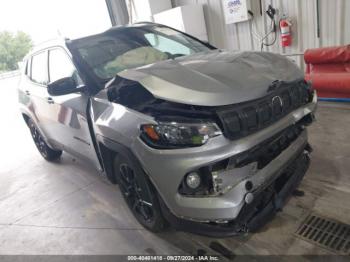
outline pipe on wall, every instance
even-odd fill
[[[123,25],[129,24],[129,14],[126,2],[125,0],[105,0],[108,11],[112,25],[112,26]]]

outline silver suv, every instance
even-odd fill
[[[19,98],[21,111],[39,151],[45,159],[51,161],[59,158],[64,151],[88,160],[113,183],[118,183],[126,202],[139,222],[152,231],[160,231],[169,223],[179,229],[209,235],[231,235],[258,229],[280,209],[302,179],[309,165],[309,153],[311,149],[308,143],[306,126],[312,123],[317,100],[317,96],[308,83],[303,80],[303,72],[294,64],[280,55],[261,52],[231,52],[218,49],[191,36],[162,25],[145,23],[131,26],[113,28],[103,33],[75,40],[61,40],[48,42],[34,50],[23,59],[25,65],[19,87]]]

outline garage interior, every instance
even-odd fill
[[[350,105],[342,95],[340,101],[319,101],[316,121],[309,129],[309,137],[313,150],[310,167],[299,188],[298,194],[292,196],[282,210],[258,233],[226,238],[212,238],[168,229],[166,232],[154,234],[144,229],[135,219],[127,207],[117,186],[112,184],[89,164],[64,153],[61,159],[53,163],[44,161],[34,146],[27,128],[18,110],[16,86],[19,77],[0,77],[0,87],[6,95],[0,96],[0,118],[2,122],[0,132],[1,147],[0,178],[0,255],[22,254],[109,255],[158,255],[215,254],[229,260],[239,255],[319,255],[350,254],[350,240],[344,244],[344,252],[310,242],[297,234],[302,223],[313,215],[350,225],[350,145],[349,141],[350,119]],[[305,71],[304,50],[332,46],[344,46],[350,42],[350,30],[347,26],[350,18],[350,1],[340,0],[335,1],[315,0],[302,1],[298,0],[251,1],[250,10],[255,16],[248,21],[226,24],[222,1],[210,0],[180,0],[159,2],[150,0],[147,9],[139,0],[129,1],[107,0],[106,4],[113,25],[125,24],[130,18],[134,21],[163,21],[174,27],[180,27],[189,33],[209,42],[218,48],[261,51],[260,37],[269,34],[270,18],[264,13],[271,4],[278,12],[278,16],[286,15],[291,19],[292,45],[282,48],[278,34],[276,44],[263,46],[263,50],[282,54],[290,58]],[[175,8],[171,15],[160,15],[169,8]],[[189,19],[175,19],[196,13]],[[273,42],[273,34],[266,37]],[[346,239],[350,239],[349,225]],[[196,19],[201,22],[196,25]]]

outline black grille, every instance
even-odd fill
[[[258,165],[258,169],[262,169],[267,165],[279,155],[287,148],[299,137],[303,130],[300,123],[295,125],[291,126],[274,136],[269,139],[245,152],[231,158],[228,165],[229,169],[231,165],[235,167],[242,167],[248,164],[256,161]]]
[[[208,166],[209,170],[212,172],[227,170],[234,168],[239,168],[247,165],[256,161],[258,169],[262,169],[266,166],[278,156],[294,142],[302,133],[304,129],[303,126],[309,125],[313,120],[312,115],[307,115],[297,123],[285,129],[259,144],[253,147],[248,150],[241,153],[225,159],[212,165]],[[310,146],[308,146],[305,141],[305,146],[307,146],[308,150],[311,150]]]
[[[350,254],[350,225],[346,224],[330,219],[319,216],[315,214],[310,214],[300,226],[296,232],[296,235],[301,238],[312,243],[320,246],[339,254],[347,255]]]
[[[292,111],[303,105],[309,103],[312,99],[312,93],[309,84],[304,81],[298,81],[296,82],[280,84],[277,89],[267,96],[261,99],[237,105],[224,107],[217,111],[224,134],[228,139],[237,139],[248,135],[266,127],[274,123]]]

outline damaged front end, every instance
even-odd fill
[[[234,220],[220,221],[195,221],[188,219],[182,219],[172,214],[168,207],[161,201],[162,210],[165,217],[175,228],[203,235],[214,237],[226,237],[239,234],[257,231],[273,218],[278,211],[281,211],[283,206],[293,192],[298,187],[306,172],[309,166],[310,160],[309,156],[310,148],[307,144],[304,150],[291,159],[278,177],[265,187],[261,186],[259,190],[251,191],[245,195],[245,202],[238,215]],[[251,188],[250,184],[247,189]]]
[[[197,226],[204,227],[201,233],[211,234],[215,231],[231,234],[251,230],[259,221],[280,208],[286,197],[297,185],[308,166],[308,147],[306,126],[313,121],[313,114],[316,109],[317,97],[309,84],[304,81],[303,72],[292,62],[281,55],[264,52],[232,52],[213,48],[189,36],[163,26],[146,24],[134,27],[114,28],[101,34],[78,40],[73,40],[69,46],[76,51],[78,58],[76,62],[91,80],[89,86],[92,94],[89,107],[92,128],[99,144],[114,144],[109,148],[113,151],[110,155],[118,154],[130,156],[147,176],[158,193],[163,212],[168,220],[194,230]],[[176,44],[160,47],[163,37]],[[111,169],[108,178],[116,179]],[[186,48],[179,53],[178,44]],[[105,166],[111,165],[107,159]]]
[[[138,82],[118,77],[109,83],[107,90],[109,100],[151,117],[155,120],[153,124],[140,126],[140,140],[146,145],[146,149],[140,145],[135,150],[159,192],[162,210],[166,219],[177,228],[201,234],[216,236],[231,235],[249,231],[254,231],[266,222],[280,209],[304,176],[309,164],[309,154],[311,149],[307,141],[306,127],[313,122],[317,97],[308,84],[302,80],[290,82],[273,83],[268,94],[262,98],[238,104],[212,107],[181,104],[156,98]],[[161,143],[158,139],[162,133],[157,127],[164,124],[175,127],[177,123],[186,130],[182,135],[192,139],[184,144]],[[202,137],[194,139],[192,133],[185,129],[188,125],[195,130],[194,126],[206,126],[207,141]],[[190,187],[186,181],[187,175],[197,173],[201,177],[200,186],[194,189]],[[227,201],[232,201],[232,209],[228,208]],[[168,176],[164,177],[163,170],[168,170]],[[150,133],[144,127],[153,127]],[[217,129],[207,128],[211,125],[215,125]],[[191,144],[194,140],[198,144]],[[190,163],[188,158],[193,158]],[[180,149],[174,151],[168,149]]]

